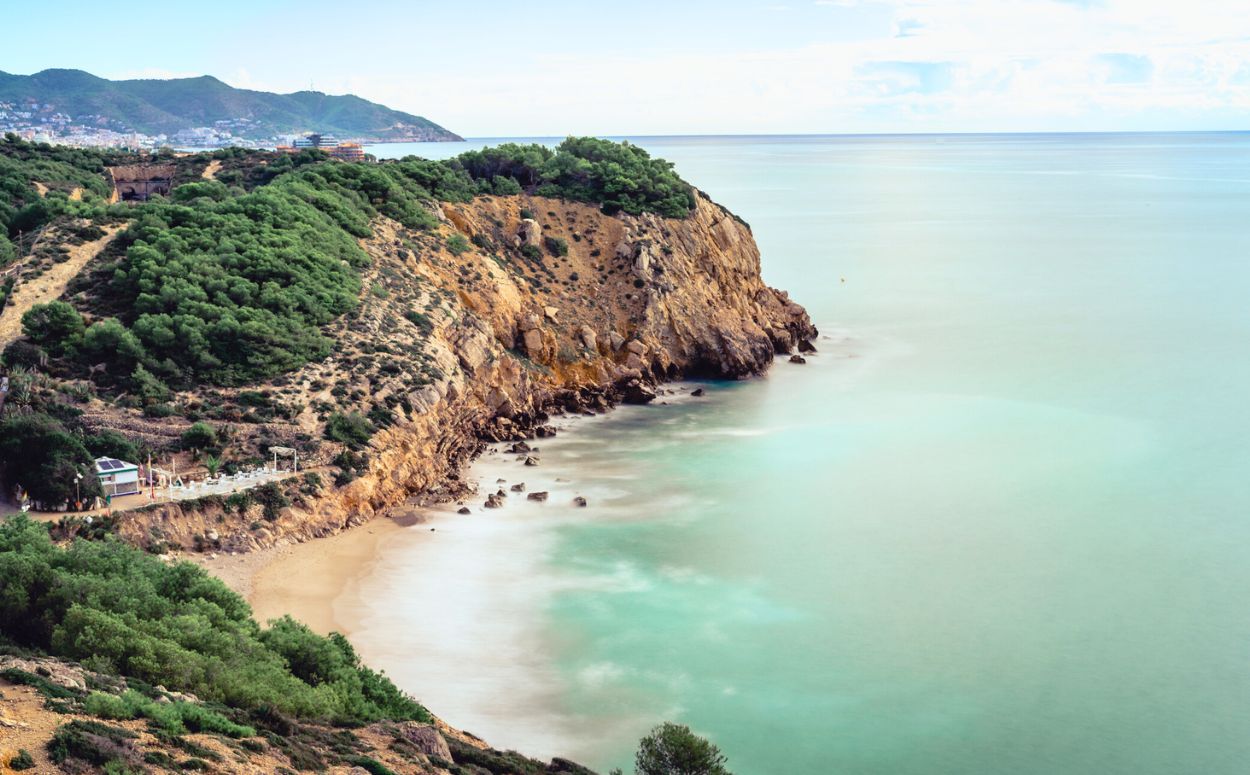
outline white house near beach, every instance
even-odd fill
[[[138,465],[106,457],[102,457],[95,460],[96,471],[99,478],[104,495],[109,496],[115,496],[141,493],[141,488]]]

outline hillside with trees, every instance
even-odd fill
[[[352,95],[332,95],[311,91],[282,94],[235,88],[213,77],[162,79],[108,80],[80,70],[49,69],[28,76],[0,72],[0,101],[20,105],[30,101],[47,105],[83,123],[95,123],[87,117],[103,117],[124,129],[151,135],[172,134],[195,127],[210,126],[219,121],[246,119],[251,123],[242,136],[247,139],[266,140],[281,134],[316,131],[377,140],[458,140],[462,138],[426,118],[395,110]]]

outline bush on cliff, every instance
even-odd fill
[[[597,204],[607,213],[625,212],[630,214],[655,213],[668,217],[686,217],[696,204],[694,190],[674,172],[671,162],[653,158],[643,149],[626,142],[620,143],[589,137],[569,137],[553,151],[542,146],[509,143],[463,154],[449,162],[498,195],[522,189],[534,194]]]
[[[302,718],[331,720],[355,724],[383,719],[430,720],[426,709],[398,690],[388,679],[364,666],[344,638],[319,636],[290,619],[279,620],[266,630],[255,622],[245,601],[219,581],[191,563],[168,564],[113,539],[98,542],[76,541],[64,549],[53,544],[45,527],[24,517],[17,517],[0,524],[0,634],[11,643],[83,662],[91,670],[129,676],[244,710],[269,709]],[[191,724],[214,723],[213,719],[195,719]]]
[[[326,422],[324,434],[327,439],[345,444],[352,449],[356,449],[368,443],[374,431],[374,427],[369,420],[357,412],[343,413],[336,412],[330,415]]]

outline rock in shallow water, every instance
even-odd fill
[[[471,510],[467,507],[462,507],[457,510],[458,514],[466,515],[471,514]]]
[[[585,497],[581,496],[576,496],[573,500],[574,505],[578,507],[587,507],[587,501]]]
[[[546,491],[536,491],[528,494],[527,499],[531,501],[541,502],[545,502],[548,498],[549,493]]]
[[[806,364],[807,360],[800,355],[796,354],[790,357],[789,360],[790,363],[799,364]]]

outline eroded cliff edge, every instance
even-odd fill
[[[607,214],[591,205],[531,196],[479,197],[466,204],[429,204],[442,223],[437,230],[413,231],[385,218],[374,222],[373,236],[360,242],[371,257],[358,309],[329,326],[336,345],[331,357],[260,386],[258,391],[293,409],[290,421],[234,423],[230,435],[259,449],[276,444],[301,446],[317,476],[285,482],[286,505],[259,520],[260,504],[235,508],[217,498],[127,512],[117,530],[133,543],[240,552],[331,534],[409,503],[428,503],[466,495],[458,475],[488,441],[519,440],[546,433],[549,415],[573,411],[601,411],[622,400],[647,401],[660,381],[694,376],[736,378],[763,373],[778,354],[809,348],[817,332],[804,309],[761,278],[759,250],[747,225],[700,193],[695,208],[685,219]],[[327,414],[352,410],[381,420],[366,449],[353,452],[319,438]],[[97,427],[124,427],[128,433],[168,438],[182,430],[177,422],[158,424],[103,412],[87,418]],[[224,398],[219,393],[183,397],[192,404]]]

